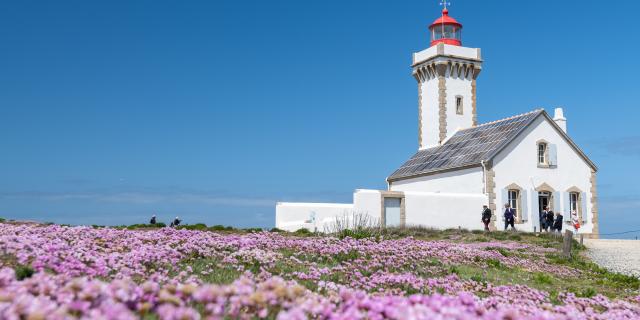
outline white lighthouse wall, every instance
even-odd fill
[[[447,138],[453,136],[458,130],[473,127],[472,96],[472,81],[470,77],[466,78],[460,77],[454,73],[450,74],[451,70],[449,69],[446,79],[446,90]],[[463,114],[458,114],[456,109],[456,97],[458,96],[462,97],[463,103]]]
[[[421,96],[419,97],[421,100],[421,143],[420,148],[424,149],[425,148],[436,146],[439,144],[439,117],[438,94],[438,78],[433,78],[419,84],[421,87]]]
[[[483,188],[483,170],[480,166],[466,169],[451,171],[404,180],[396,181],[390,183],[389,188],[392,191],[435,192],[458,193],[473,193],[480,194],[484,193]]]
[[[570,221],[569,206],[569,189],[574,187],[579,189],[585,197],[582,201],[582,213],[587,223],[580,229],[580,233],[591,233],[593,228],[592,218],[591,191],[591,168],[588,164],[571,146],[561,135],[555,127],[541,115],[536,121],[532,124],[517,138],[511,141],[509,145],[494,158],[493,167],[495,174],[495,190],[498,207],[501,208],[508,201],[506,188],[514,183],[525,190],[526,196],[520,200],[526,200],[527,209],[524,213],[528,216],[525,223],[516,226],[516,228],[526,231],[533,231],[534,226],[539,230],[539,224],[537,194],[536,188],[545,183],[555,190],[554,210],[562,212],[564,216],[564,221]],[[537,157],[537,142],[545,139],[548,143],[557,145],[557,168],[539,168]],[[501,218],[502,212],[500,208],[498,213]],[[569,224],[565,224],[562,228],[567,228]]]

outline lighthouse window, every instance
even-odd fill
[[[456,96],[456,113],[459,115],[463,115],[463,100],[462,96]]]

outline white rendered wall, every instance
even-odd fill
[[[472,79],[470,75],[468,78],[455,74],[451,75],[448,70],[448,74],[446,78],[446,103],[447,125],[447,138],[449,138],[455,134],[457,130],[469,128],[473,126],[472,99]],[[456,105],[456,97],[460,95],[463,99],[463,114],[461,115],[457,114]]]
[[[576,187],[586,195],[584,202],[583,215],[586,216],[587,223],[580,228],[580,233],[591,233],[593,226],[592,222],[590,185],[591,168],[583,159],[545,118],[541,116],[524,132],[494,159],[493,168],[495,175],[497,205],[500,209],[507,201],[504,191],[507,186],[515,184],[526,190],[528,220],[524,223],[515,227],[525,231],[533,231],[534,226],[539,230],[539,219],[537,209],[537,193],[534,189],[545,183],[559,193],[560,197],[556,204],[554,209],[563,213],[565,221],[570,220],[568,198],[568,188]],[[557,156],[558,162],[557,168],[539,168],[537,161],[537,142],[542,139],[557,145],[558,152]],[[497,213],[502,217],[502,210]],[[498,218],[498,225],[502,220]],[[567,228],[566,223],[562,228]]]
[[[482,167],[475,167],[467,169],[452,171],[409,179],[391,182],[389,187],[391,191],[435,192],[484,194],[483,171]]]
[[[381,198],[381,191],[377,190],[371,190],[359,189],[354,192],[354,212],[360,213],[367,214],[371,215],[373,219],[378,220],[381,218],[382,207]]]
[[[439,145],[439,114],[438,91],[438,78],[433,78],[420,83],[422,93],[420,97],[421,101],[421,135],[422,133],[420,149],[423,149]]]
[[[324,231],[324,226],[328,223],[335,221],[335,218],[342,215],[351,213],[353,206],[352,204],[316,203],[290,203],[280,202],[276,204],[276,228],[292,232],[300,229],[305,228],[311,231]],[[315,223],[311,220],[315,214]]]
[[[480,49],[476,48],[470,48],[466,47],[442,44],[441,54],[466,59],[481,59]],[[413,54],[413,63],[415,64],[420,63],[435,57],[439,56],[438,45],[436,45],[428,48],[419,52]]]
[[[487,199],[486,195],[479,193],[471,194],[449,193],[407,192],[405,192],[406,226],[417,225],[431,227],[441,229],[456,228],[460,227],[465,229],[474,230],[485,228],[481,221],[482,206],[487,203]]]

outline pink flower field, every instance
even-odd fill
[[[278,233],[221,233],[172,229],[126,230],[103,228],[0,224],[0,246],[2,257],[0,271],[0,319],[346,319],[640,319],[640,295],[634,279],[607,273],[587,263],[570,263],[556,258],[557,249],[530,242],[509,240],[459,241],[455,239],[430,241],[404,237],[356,240],[327,237],[301,237]]]

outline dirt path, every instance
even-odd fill
[[[584,242],[588,249],[587,254],[595,263],[611,271],[640,277],[640,241],[636,240],[616,240],[594,239],[585,239]]]

